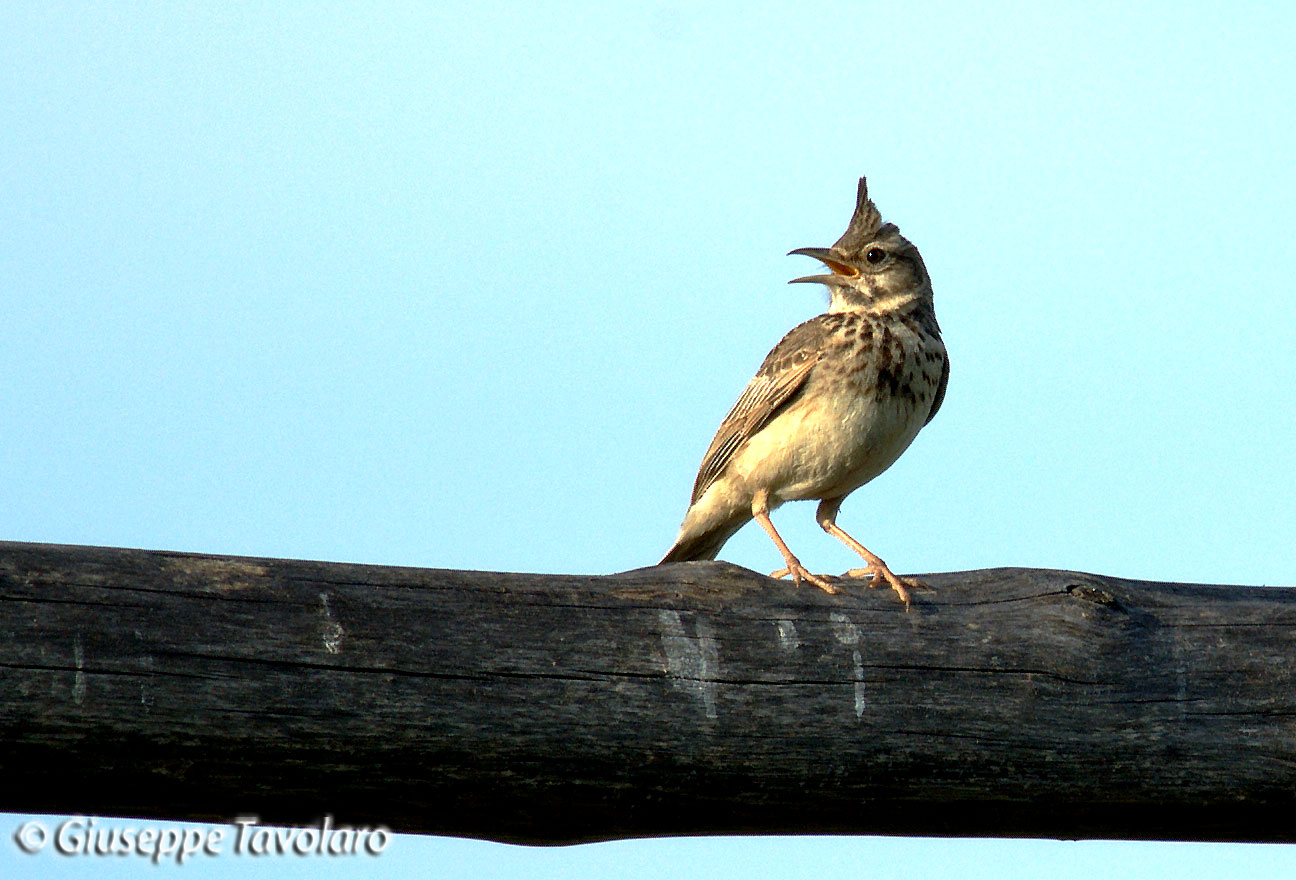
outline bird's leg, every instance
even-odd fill
[[[786,567],[772,573],[770,577],[779,578],[790,575],[798,586],[803,579],[830,594],[838,592],[837,588],[825,579],[808,571],[792,553],[775,528],[769,516],[768,503],[768,490],[762,489],[755,494],[752,503],[752,513],[754,518],[768,534],[783,557]]]
[[[909,589],[929,589],[920,581],[911,577],[904,577],[894,574],[884,562],[836,524],[835,519],[844,498],[823,499],[817,510],[816,517],[819,524],[827,533],[837,538],[861,556],[867,563],[866,568],[850,570],[844,574],[849,577],[872,576],[871,586],[880,587],[883,581],[892,588],[908,609],[912,603]]]

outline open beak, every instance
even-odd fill
[[[812,257],[822,262],[831,270],[832,274],[806,276],[793,279],[788,283],[805,283],[842,284],[847,279],[856,277],[860,274],[858,270],[840,261],[831,249],[807,247],[790,251],[788,255],[802,255]]]

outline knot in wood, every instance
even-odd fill
[[[1070,584],[1064,589],[1068,594],[1093,603],[1116,610],[1124,610],[1122,605],[1113,593],[1105,589],[1086,584]]]

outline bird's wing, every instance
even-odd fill
[[[782,407],[786,405],[803,385],[821,356],[823,339],[829,332],[824,315],[796,327],[770,352],[736,404],[722,422],[703,459],[693,490],[692,501],[696,502],[706,490],[720,475],[743,443],[764,427]]]
[[[942,372],[939,381],[934,400],[924,425],[928,424],[934,418],[944,399],[948,382],[950,370],[950,361],[947,351],[943,359]]]

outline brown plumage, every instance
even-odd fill
[[[769,511],[788,500],[819,499],[819,525],[859,553],[868,565],[847,575],[872,575],[874,585],[889,584],[907,604],[913,579],[896,577],[881,560],[835,524],[836,512],[848,494],[888,468],[939,410],[948,380],[949,363],[934,313],[930,280],[918,250],[891,224],[884,225],[861,177],[856,208],[846,233],[830,248],[803,248],[791,252],[820,259],[831,273],[793,280],[826,284],[831,296],[829,311],[794,328],[772,350],[718,430],[702,461],[678,538],[662,563],[712,558],[749,519],[756,518],[784,557],[785,567],[773,575],[808,581],[831,593],[837,590],[828,578],[807,571],[787,547],[769,519]]]

